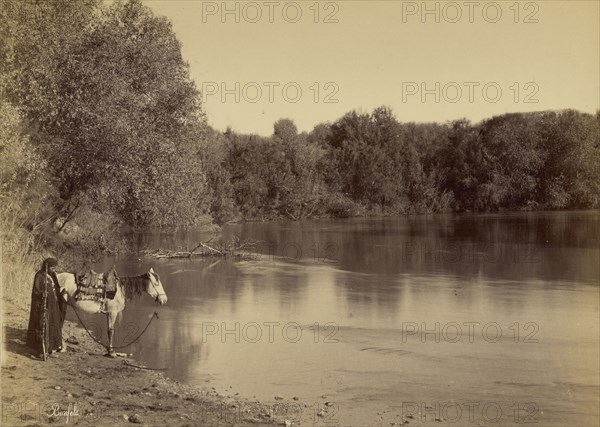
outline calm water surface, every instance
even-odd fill
[[[152,266],[161,275],[169,300],[142,339],[127,350],[151,367],[166,368],[169,376],[196,385],[214,387],[221,393],[272,402],[276,394],[290,400],[295,395],[308,406],[296,421],[304,425],[326,425],[325,421],[337,421],[343,425],[391,425],[416,407],[422,412],[416,422],[455,419],[460,425],[481,424],[508,425],[530,420],[542,425],[597,425],[599,389],[599,349],[600,215],[599,211],[425,216],[227,225],[223,234],[260,241],[251,259],[156,260],[143,257],[116,261],[120,274],[139,274]],[[130,304],[118,324],[116,345],[129,342],[146,323],[155,307],[148,296]],[[172,236],[150,233],[138,236],[140,247],[163,248],[191,247],[211,237],[197,232]],[[328,419],[314,417],[314,410],[326,401],[335,402],[335,413]],[[477,402],[469,419],[466,402]]]

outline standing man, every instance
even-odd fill
[[[43,261],[41,269],[36,274],[34,280],[31,298],[31,309],[28,328],[27,339],[27,345],[34,350],[34,354],[41,359],[45,358],[44,352],[56,358],[56,352],[61,351],[62,347],[62,324],[66,307],[59,307],[59,303],[58,299],[61,298],[59,291],[59,287],[54,270],[58,264],[57,260],[53,258],[48,258]]]

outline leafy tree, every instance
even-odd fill
[[[268,198],[269,188],[261,170],[265,162],[264,150],[267,143],[267,139],[253,135],[238,135],[233,132],[226,133],[227,146],[226,168],[230,175],[236,204],[244,217],[260,217],[264,212],[268,204]]]
[[[281,142],[285,144],[291,144],[295,142],[298,136],[297,128],[294,122],[290,119],[279,119],[274,125],[274,131],[273,138],[275,142]]]
[[[27,14],[17,13],[12,21],[13,48],[8,50],[9,63],[7,74],[17,76],[7,90],[8,94],[20,102],[28,118],[41,131],[32,138],[48,162],[51,172],[58,180],[63,210],[71,213],[84,200],[98,210],[113,211],[133,225],[191,225],[208,210],[207,184],[198,156],[196,142],[205,124],[196,89],[189,77],[188,68],[181,55],[180,45],[167,18],[157,17],[138,0],[119,2],[106,6],[97,1],[75,2],[62,0],[40,3],[26,0]],[[38,14],[50,17],[49,21],[35,18]]]
[[[290,172],[290,178],[281,198],[280,213],[294,219],[298,219],[309,216],[318,211],[328,193],[323,182],[323,174],[320,168],[322,160],[325,154],[325,150],[318,146],[307,141],[309,135],[301,134],[296,137],[296,143],[286,146],[285,153]]]
[[[330,150],[328,155],[332,168],[326,179],[333,191],[339,191],[349,195],[356,201],[382,207],[390,207],[402,201],[406,194],[406,176],[402,170],[405,142],[401,137],[400,125],[388,108],[377,108],[371,115],[353,112],[346,115],[332,125],[329,140]]]
[[[600,206],[600,116],[596,113],[596,117],[571,110],[567,110],[559,113],[550,113],[544,125],[544,131],[546,135],[545,146],[547,153],[547,160],[542,171],[542,189],[541,202],[551,208],[592,208]]]
[[[315,126],[311,132],[307,135],[306,140],[308,143],[320,146],[322,148],[326,149],[329,147],[330,141],[332,135],[331,124],[327,123],[320,123]]]
[[[478,191],[479,186],[485,175],[487,157],[478,139],[478,128],[473,126],[467,119],[461,119],[451,123],[446,143],[439,148],[437,155],[443,189],[452,193],[455,203],[454,210],[475,210],[481,207]]]
[[[538,124],[545,117],[535,114],[509,114],[495,117],[483,123],[480,137],[481,143],[490,157],[490,185],[498,191],[493,196],[497,204],[510,209],[531,208],[535,205],[539,188],[539,175],[546,156],[543,145],[543,137],[540,132],[541,128]]]
[[[51,218],[52,212],[51,206],[56,195],[53,191],[46,172],[46,163],[35,151],[30,141],[22,115],[16,107],[0,99],[0,224],[3,233],[20,228],[31,230],[47,227],[48,223],[47,219]]]
[[[231,135],[231,131],[221,134],[213,129],[209,129],[206,134],[206,138],[202,140],[202,146],[200,150],[200,158],[204,169],[206,173],[207,181],[210,191],[210,213],[212,217],[217,224],[223,224],[238,217],[239,213],[234,197],[234,188],[231,182],[231,175],[227,167],[227,141]]]
[[[299,133],[292,119],[278,119],[269,138],[234,133],[230,128],[223,135],[209,128],[179,43],[167,18],[155,16],[140,0],[119,0],[110,4],[101,0],[25,0],[4,2],[0,12],[0,195],[10,218],[32,230],[53,223],[61,229],[74,217],[82,225],[86,219],[109,217],[103,228],[111,227],[113,216],[132,225],[193,226],[209,214],[219,224],[235,218],[302,218],[314,215],[351,215],[357,212],[376,213],[436,212],[450,209],[467,210],[594,208],[600,206],[600,111],[593,115],[571,111],[504,114],[476,124],[461,119],[445,125],[400,123],[389,108],[380,107],[369,113],[351,111],[333,123],[320,123],[309,133]]]

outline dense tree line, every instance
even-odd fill
[[[600,111],[595,116],[571,110],[551,112],[505,114],[474,124],[464,119],[445,124],[400,123],[388,108],[381,107],[370,113],[350,112],[332,124],[318,124],[310,134],[297,134],[289,119],[276,123],[271,139],[226,132],[227,169],[234,187],[235,204],[244,217],[286,216],[296,218],[312,215],[339,216],[418,213],[453,211],[480,211],[599,208],[600,204]],[[287,129],[283,139],[279,136],[282,125]]]
[[[310,133],[299,133],[292,119],[278,120],[270,137],[215,131],[208,126],[179,43],[167,18],[156,16],[138,0],[118,1],[107,5],[100,0],[47,0],[4,1],[0,14],[0,160],[3,228],[24,229],[43,237],[77,225],[96,237],[122,223],[137,226],[193,226],[207,220],[223,223],[232,220],[419,213],[423,212],[599,208],[600,204],[600,113],[593,115],[572,111],[506,114],[474,124],[464,119],[445,124],[401,123],[387,107],[376,108],[372,113],[350,112],[333,123],[320,123]]]

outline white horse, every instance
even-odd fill
[[[109,339],[108,354],[112,357],[116,357],[113,347],[113,340],[114,324],[119,313],[125,308],[126,302],[139,295],[144,291],[154,298],[157,303],[164,305],[167,301],[167,296],[158,275],[151,268],[148,272],[139,276],[127,277],[117,277],[117,292],[112,300],[107,300],[105,308],[100,301],[88,300],[76,301],[74,297],[77,290],[75,275],[71,273],[58,273],[57,277],[61,289],[65,289],[68,294],[69,302],[76,309],[88,313],[105,313],[107,317],[108,341]]]

